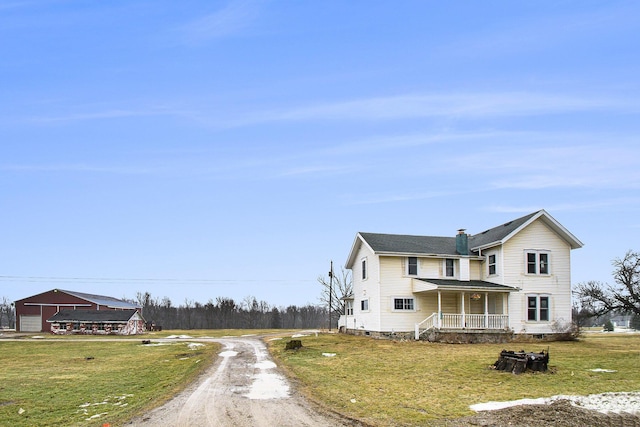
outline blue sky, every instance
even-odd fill
[[[181,303],[225,296],[240,301],[249,295],[279,306],[319,302],[318,276],[328,271],[330,261],[343,266],[357,231],[453,236],[460,227],[473,234],[543,208],[586,244],[572,255],[573,283],[589,280],[611,281],[611,260],[631,249],[640,250],[640,11],[640,3],[631,1],[480,1],[317,1],[8,1],[0,1],[0,207],[3,220],[0,241],[0,296],[15,300],[56,287],[131,298],[140,290]]]

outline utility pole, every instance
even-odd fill
[[[331,331],[332,327],[332,322],[331,324],[332,316],[332,289],[333,269],[333,263],[331,259],[330,263],[330,267],[329,276],[330,280],[329,297],[329,331]]]

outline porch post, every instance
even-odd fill
[[[439,330],[442,326],[442,311],[441,296],[441,292],[442,291],[438,290],[438,314],[436,322],[438,328]]]
[[[485,317],[485,328],[489,328],[489,322],[488,303],[488,292],[485,292],[485,305],[484,309]]]
[[[464,329],[466,325],[465,305],[465,293],[463,292],[461,292],[461,319],[462,325],[460,326]]]

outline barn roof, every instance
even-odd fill
[[[133,303],[107,296],[91,294],[73,291],[58,289],[59,292],[63,292],[76,297],[87,300],[101,306],[104,306],[112,308],[125,309],[135,309],[140,307]]]
[[[125,310],[62,310],[57,313],[48,319],[46,321],[50,323],[57,322],[73,322],[120,323],[125,323],[132,319],[132,317],[139,315],[135,309],[129,309]]]

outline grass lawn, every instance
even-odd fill
[[[346,415],[362,419],[374,425],[422,425],[439,420],[470,415],[469,405],[482,402],[544,397],[562,394],[584,395],[617,391],[640,391],[640,335],[590,334],[576,342],[569,342],[455,345],[423,342],[398,342],[338,334],[301,337],[303,348],[296,351],[284,351],[284,341],[270,341],[270,350],[281,366],[298,379],[302,391],[312,398]],[[496,371],[488,368],[497,360],[502,349],[533,351],[546,350],[550,350],[550,370],[546,373],[528,373],[517,375]],[[593,372],[596,368],[617,370],[615,373]],[[334,358],[323,356],[323,353],[335,354]]]
[[[165,345],[142,345],[140,340],[154,337],[143,335],[127,341],[98,341],[91,336],[80,339],[44,341],[27,338],[17,341],[0,341],[0,426],[101,426],[107,423],[113,426],[119,425],[136,415],[163,402],[183,388],[215,359],[219,350],[219,345],[214,343],[189,348],[188,343],[178,342]]]

